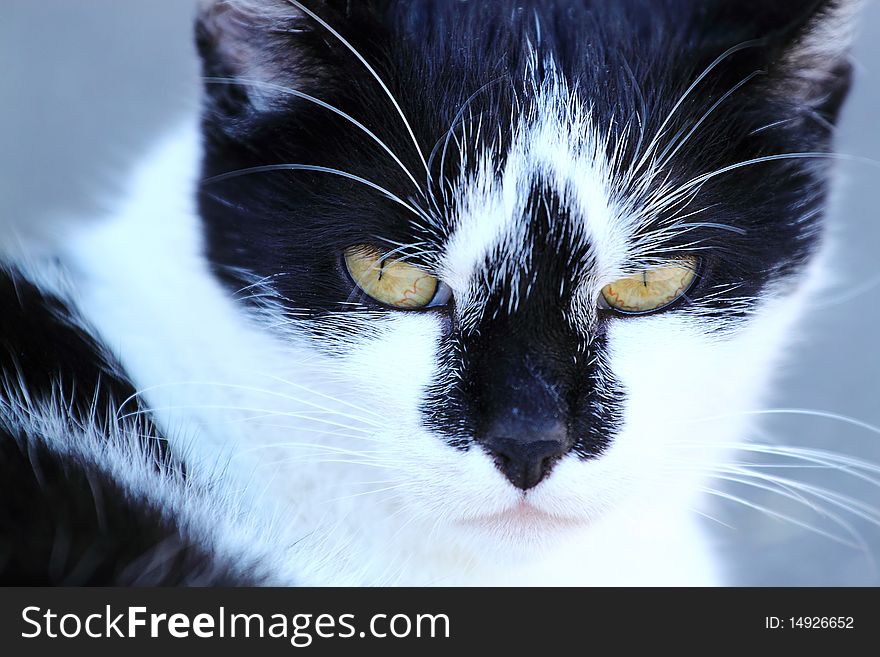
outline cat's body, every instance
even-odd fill
[[[844,36],[854,2],[789,3],[744,21],[733,9],[698,10],[681,3],[526,2],[485,5],[446,2],[309,3],[236,1],[207,6],[198,32],[210,87],[204,121],[190,120],[155,147],[108,218],[71,231],[61,243],[15,251],[5,259],[28,290],[61,300],[84,350],[108,364],[95,389],[98,368],[58,356],[58,379],[20,380],[21,356],[40,348],[39,339],[7,338],[6,393],[0,393],[0,435],[26,453],[35,445],[71,468],[71,494],[101,505],[94,490],[108,489],[132,524],[88,531],[164,537],[183,562],[140,578],[128,552],[107,580],[328,584],[714,585],[725,580],[699,521],[704,487],[747,430],[793,325],[822,280],[820,221],[826,195],[831,125],[847,88]],[[351,272],[348,247],[379,244],[434,276],[455,300],[417,310],[376,303]],[[614,311],[605,292],[616,280],[692,258],[695,281],[644,313]],[[55,549],[27,560],[12,546],[19,579],[77,580]],[[10,514],[27,532],[33,517],[24,503]],[[32,468],[6,455],[35,492]],[[33,320],[25,303],[12,327]]]

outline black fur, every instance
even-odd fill
[[[232,571],[203,545],[184,538],[176,522],[159,511],[151,500],[135,496],[89,460],[58,453],[39,437],[18,435],[0,428],[0,494],[4,503],[0,506],[0,586],[158,586],[245,585],[254,583]]]
[[[0,379],[0,430],[0,585],[185,585],[245,583],[201,547],[183,537],[174,519],[161,514],[155,502],[125,489],[91,459],[78,457],[58,447],[70,436],[77,436],[87,425],[108,426],[116,420],[112,413],[133,396],[135,389],[84,328],[75,323],[68,308],[58,299],[43,293],[16,275],[0,271]],[[157,428],[145,417],[129,438],[140,443],[153,460],[155,473],[176,467]],[[59,436],[57,426],[41,423],[40,418],[29,417],[26,426],[14,420],[19,408],[39,415],[46,404],[61,405],[66,426]],[[125,405],[126,412],[144,411],[136,401]]]

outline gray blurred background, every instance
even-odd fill
[[[191,42],[191,20],[195,0],[2,0],[0,15],[0,244],[4,223],[14,219],[20,230],[39,232],[59,220],[76,220],[99,212],[140,152],[198,100],[198,72]],[[880,425],[880,354],[876,325],[880,315],[880,273],[878,269],[880,168],[853,161],[840,166],[841,180],[833,209],[832,228],[840,245],[836,265],[841,281],[836,293],[821,302],[803,326],[803,337],[781,375],[773,408],[810,409],[853,418],[870,425]],[[719,549],[729,557],[735,584],[880,585],[880,528],[828,500],[820,501],[833,516],[765,491],[728,487],[730,493],[795,519],[796,523],[739,505],[719,502],[710,514],[720,522],[710,524]],[[857,68],[856,84],[839,133],[839,152],[880,160],[880,38],[880,3],[871,1],[861,23],[861,34],[854,54]],[[766,418],[762,440],[806,448],[826,449],[880,465],[880,435],[863,426],[823,417],[786,414]],[[861,501],[863,515],[880,506],[880,488],[841,469],[778,468],[763,470]],[[846,544],[817,532],[832,533]]]

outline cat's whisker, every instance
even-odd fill
[[[797,118],[785,118],[787,119],[775,120],[756,129],[752,130],[748,135],[753,136],[782,125],[788,124],[798,120]]]
[[[281,273],[277,273],[262,277],[258,280],[250,284],[240,288],[232,293],[232,297],[236,298],[242,293],[255,288],[261,288],[276,278],[288,275],[285,271]]]
[[[728,466],[714,469],[716,473],[731,473],[731,476],[740,476],[755,479],[782,487],[793,493],[802,493],[813,496],[844,511],[848,512],[880,528],[880,509],[843,494],[828,489],[804,482],[771,474],[752,471],[748,468]],[[800,494],[797,499],[801,499]]]
[[[184,410],[215,410],[256,413],[266,417],[287,417],[295,419],[304,419],[351,431],[361,431],[371,436],[374,432],[363,428],[346,425],[342,423],[310,416],[302,416],[295,413],[229,405],[211,404],[199,404],[195,405],[182,405],[158,407],[153,407],[149,410],[142,410],[131,412],[117,418],[123,420],[135,417],[148,416],[157,410],[162,412]]]
[[[383,441],[377,437],[378,433],[367,432],[360,434],[349,432],[358,430],[358,428],[341,426],[332,430],[324,429],[316,427],[308,428],[301,425],[280,424],[264,421],[260,421],[258,425],[262,428],[268,428],[285,430],[291,432],[296,432],[300,431],[301,427],[308,432],[328,438],[337,439],[357,440],[361,442],[383,444]],[[310,417],[298,418],[285,413],[282,417],[286,419],[312,421]],[[279,415],[273,415],[274,419]]]
[[[265,374],[266,377],[288,386],[310,393],[333,402],[341,404],[359,412],[374,416],[380,420],[384,420],[386,418],[381,414],[351,402],[331,395],[325,392],[316,390],[300,384],[291,381],[275,375]]]
[[[281,442],[277,443],[265,444],[241,450],[236,450],[231,458],[234,459],[260,452],[266,450],[292,450],[296,449],[313,450],[335,453],[358,457],[372,458],[372,455],[381,453],[377,451],[366,451],[349,449],[337,446],[318,443],[296,442]]]
[[[680,461],[683,471],[703,474],[715,479],[754,488],[779,495],[808,507],[814,512],[828,518],[844,529],[854,538],[858,539],[870,558],[863,536],[839,514],[832,511],[826,505],[830,505],[872,525],[880,528],[880,510],[855,498],[806,482],[760,471],[762,465],[768,468],[779,467],[781,464],[728,463],[711,466],[696,466],[688,461]],[[858,473],[847,471],[849,473],[880,487],[880,482],[869,477],[862,476]],[[811,467],[828,467],[840,469],[833,464],[828,465],[826,459],[818,459],[819,464]],[[805,457],[799,454],[789,455],[793,458],[803,458],[812,463],[818,460],[809,455]],[[679,447],[700,448],[699,444],[695,442],[687,444],[680,444]],[[738,497],[735,501],[741,501]]]
[[[880,465],[847,455],[816,449],[799,448],[751,443],[746,443],[741,445],[736,445],[733,449],[771,456],[780,456],[839,470],[857,477],[869,483],[880,486],[880,479],[875,479],[859,471],[880,474]]]
[[[395,485],[385,487],[339,497],[324,500],[323,503],[328,504],[338,503],[339,502],[362,497],[371,496],[376,494],[413,488],[413,486],[404,482],[402,482]]]
[[[380,86],[395,108],[408,132],[417,153],[421,161],[430,176],[430,171],[412,127],[397,100],[383,80],[360,52],[336,30],[321,17],[297,0],[286,0],[291,4],[309,16],[329,32],[356,57]]]
[[[282,459],[261,464],[267,466],[297,464],[319,465],[326,464],[340,464],[389,469],[393,471],[397,469],[398,465],[393,462],[388,461],[372,460],[332,459],[327,459],[304,457],[292,457],[294,458]]]
[[[710,422],[744,416],[786,415],[814,417],[836,421],[868,431],[873,434],[880,435],[880,427],[871,424],[852,417],[832,412],[812,409],[785,408],[777,409],[762,409],[742,411],[734,413],[711,416],[691,420],[687,423],[695,423]]]
[[[206,381],[187,381],[161,384],[141,389],[126,399],[119,407],[120,411],[133,399],[145,396],[149,393],[171,387],[207,387],[211,386],[256,393],[265,396],[277,398],[303,405],[338,416],[342,418],[351,419],[363,424],[379,428],[383,426],[378,420],[383,420],[381,415],[335,398],[326,393],[313,391],[306,387],[293,384],[289,381],[285,383],[313,394],[318,397],[328,399],[362,412],[368,413],[378,419],[373,420],[322,405],[314,401],[296,397],[274,390],[268,390],[240,384]],[[275,413],[275,410],[238,408],[228,407],[228,410],[252,410],[258,413]],[[187,407],[180,407],[173,410],[182,410]]]
[[[864,542],[859,542],[860,537],[857,533],[854,537],[857,542],[853,542],[801,520],[725,491],[721,491],[710,487],[701,487],[702,491],[707,494],[736,503],[769,516],[789,523],[798,527],[817,534],[848,547],[859,550],[865,550]]]
[[[255,174],[288,171],[299,171],[328,174],[348,179],[366,186],[381,193],[394,202],[400,205],[423,220],[428,216],[415,206],[405,201],[385,188],[372,181],[348,172],[333,168],[316,165],[298,164],[285,164],[254,166],[232,171],[207,178],[202,181],[204,185],[211,185],[238,177]]]
[[[877,509],[852,498],[835,493],[822,488],[807,485],[802,482],[774,477],[760,476],[756,473],[745,470],[731,475],[714,474],[713,477],[777,494],[805,505],[816,513],[827,518],[847,531],[851,536],[859,541],[859,546],[872,565],[876,567],[873,556],[862,533],[842,517],[828,508],[811,500],[804,500],[802,493],[813,496],[822,502],[828,504],[876,527],[880,527],[880,513]],[[757,483],[754,478],[767,483]]]
[[[334,113],[355,126],[381,147],[394,161],[414,185],[418,193],[424,197],[425,193],[413,175],[391,148],[372,131],[359,121],[344,111],[320,99],[295,89],[285,86],[255,79],[250,79],[238,77],[204,77],[204,82],[211,84],[223,84],[253,86],[273,90],[302,99],[317,105]]]
[[[793,464],[789,463],[745,463],[737,464],[747,467],[757,467],[769,469],[776,468],[804,468],[811,467],[838,471],[870,484],[880,487],[880,480],[864,473],[880,474],[880,465],[876,464],[844,454],[839,454],[825,450],[798,448],[744,442],[740,443],[718,444],[718,448],[735,450],[775,457],[781,457],[802,462]],[[681,443],[678,447],[690,447],[698,450],[703,445],[696,443]]]
[[[448,130],[437,141],[432,149],[427,162],[428,175],[428,179],[431,184],[429,188],[433,187],[433,177],[432,173],[434,160],[442,143],[444,147],[443,152],[445,154],[450,138],[462,119],[465,111],[470,111],[470,105],[479,95],[492,86],[507,79],[504,77],[499,77],[484,84],[476,91],[463,103],[453,119]],[[440,172],[442,177],[444,170],[443,165],[441,164]]]
[[[719,518],[704,511],[691,507],[690,512],[696,515],[704,518],[719,525],[731,530],[735,530],[735,527]]]
[[[839,161],[857,163],[880,168],[880,161],[865,157],[840,153],[826,152],[793,152],[759,157],[735,163],[707,173],[702,174],[684,183],[670,194],[666,202],[669,203],[678,198],[681,194],[689,192],[716,177],[748,167],[766,163],[785,161],[789,160],[810,159]]]
[[[761,40],[749,40],[740,43],[728,49],[707,66],[695,80],[689,85],[676,102],[657,130],[656,135],[647,148],[645,153],[633,168],[635,172],[640,170],[648,157],[653,155],[667,126],[675,117],[678,111],[690,95],[711,72],[737,52],[762,44]]]
[[[220,424],[225,426],[240,423],[245,423],[259,420],[259,427],[269,429],[279,429],[298,434],[301,433],[312,434],[330,439],[354,440],[364,442],[382,444],[382,440],[370,435],[359,435],[351,432],[354,428],[329,428],[307,426],[312,421],[312,417],[292,417],[285,415],[284,417],[296,420],[305,420],[305,423],[293,424],[280,424],[262,421],[269,418],[276,418],[277,414],[268,415],[254,416],[241,419],[224,421]]]
[[[755,71],[740,81],[718,99],[693,125],[688,133],[682,138],[680,133],[676,134],[667,146],[658,156],[657,167],[661,168],[665,167],[680,150],[694,135],[704,123],[718,108],[722,104],[741,88],[756,77],[763,74],[763,71]],[[687,129],[683,127],[682,132]]]
[[[818,300],[811,306],[814,310],[819,311],[840,306],[855,300],[867,294],[880,288],[880,276],[875,276],[862,284],[838,294],[828,294],[824,300]]]

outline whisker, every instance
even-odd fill
[[[381,420],[386,419],[381,414],[348,401],[334,397],[321,391],[311,389],[306,386],[292,382],[281,377],[269,374],[265,374],[266,377],[277,381],[284,384],[310,393],[334,402],[340,403],[353,409],[376,417]]]
[[[357,50],[337,31],[324,20],[297,0],[286,0],[312,18],[328,31],[359,60],[366,69],[377,82],[394,106],[408,132],[417,153],[426,171],[430,173],[420,146],[413,130],[402,109],[388,87],[375,70]]]
[[[323,437],[356,440],[367,442],[382,443],[374,434],[365,432],[365,435],[358,435],[348,432],[360,430],[356,427],[328,425],[339,430],[297,425],[260,422],[260,428],[272,428],[285,430],[291,432],[316,434]],[[224,425],[244,423],[278,417],[277,413],[252,416],[245,418],[223,421]],[[315,418],[293,416],[289,414],[282,414],[283,417],[288,417],[295,420],[315,420]],[[316,421],[328,424],[319,419]]]
[[[865,157],[840,153],[822,152],[793,152],[788,153],[764,156],[747,160],[726,166],[711,172],[700,175],[683,184],[668,197],[671,202],[681,194],[691,190],[718,176],[747,167],[765,163],[790,160],[807,159],[824,159],[858,163],[880,168],[880,161]]]
[[[652,155],[666,127],[675,116],[680,108],[690,95],[709,74],[729,57],[742,50],[761,45],[762,40],[749,40],[736,45],[728,49],[712,62],[688,87],[675,104],[656,132],[656,136],[648,146],[645,153],[633,169],[637,172],[644,164],[647,158]]]
[[[687,135],[676,144],[679,135],[676,135],[658,157],[657,167],[662,168],[669,162],[699,129],[702,125],[716,109],[741,88],[757,76],[763,74],[763,71],[755,71],[735,85],[727,92],[718,99],[693,125]]]
[[[312,401],[296,397],[272,390],[268,390],[239,384],[205,381],[189,381],[172,383],[160,384],[139,390],[124,401],[120,406],[120,410],[130,401],[147,393],[166,388],[178,386],[212,386],[258,393],[265,396],[274,397],[306,405],[313,408],[379,428],[383,426],[379,422],[358,416],[348,414],[336,409],[326,407]],[[325,394],[302,387],[302,389],[315,394],[320,397],[343,403],[345,405],[352,406],[357,410],[370,412]],[[259,413],[266,412],[272,413],[276,411],[266,411],[262,409],[246,409],[219,406],[231,410],[252,410]],[[381,415],[371,412],[379,421],[383,419]],[[181,410],[187,407],[168,409],[171,410]],[[290,382],[285,382],[293,386]]]
[[[737,503],[783,521],[791,523],[793,525],[825,537],[836,542],[851,548],[860,550],[864,548],[863,543],[854,543],[832,533],[798,519],[776,511],[730,493],[707,487],[700,488],[704,493]],[[860,538],[857,534],[854,538],[858,539]]]
[[[390,491],[399,490],[403,488],[412,488],[412,485],[401,482],[395,485],[354,494],[330,499],[326,499],[323,503],[328,504],[366,496]]]
[[[318,443],[309,443],[283,442],[256,446],[243,450],[235,452],[231,458],[233,459],[260,451],[274,449],[312,449],[342,454],[359,457],[370,457],[371,453]]]
[[[272,89],[307,101],[315,104],[334,113],[355,126],[380,146],[396,163],[411,181],[419,193],[424,197],[425,193],[410,171],[384,141],[368,128],[350,115],[336,107],[320,99],[300,91],[285,86],[259,80],[236,77],[206,77],[202,79],[207,83],[216,84],[226,84],[250,86],[255,86]]]
[[[275,165],[266,165],[250,167],[217,175],[203,180],[203,185],[215,184],[230,179],[247,175],[285,171],[301,171],[323,173],[338,176],[355,181],[381,193],[394,202],[400,205],[421,219],[426,219],[425,215],[412,205],[404,201],[394,194],[376,183],[351,173],[332,168],[315,165],[303,164],[279,164]]]
[[[261,414],[266,417],[288,417],[298,419],[305,419],[352,431],[362,431],[371,435],[371,431],[319,418],[309,417],[303,417],[298,414],[294,413],[279,411],[273,411],[266,409],[256,409],[248,407],[240,407],[227,405],[213,404],[205,404],[201,405],[184,405],[157,407],[152,408],[148,410],[139,410],[123,415],[118,419],[125,419],[147,415],[157,411],[192,410],[220,410],[249,412]]]
[[[880,275],[870,279],[861,285],[856,287],[841,294],[831,297],[825,301],[814,303],[812,307],[816,310],[824,310],[842,305],[852,301],[880,287]]]
[[[746,468],[721,468],[716,471],[725,472],[731,472],[735,475],[739,475],[752,478],[785,487],[792,492],[797,491],[816,497],[875,525],[880,527],[880,510],[856,499],[828,489],[792,479],[751,471]]]
[[[301,457],[297,458],[283,459],[262,464],[268,466],[279,465],[283,465],[295,463],[307,463],[315,465],[328,464],[342,464],[381,468],[397,470],[399,466],[392,462],[377,460],[371,461],[344,459],[314,459],[307,457]]]
[[[811,409],[785,408],[778,409],[764,409],[744,411],[735,413],[708,417],[691,420],[690,423],[697,423],[706,422],[742,416],[783,415],[789,415],[815,417],[837,421],[852,426],[866,430],[874,434],[880,435],[880,427],[868,423],[848,416],[831,412]]]

